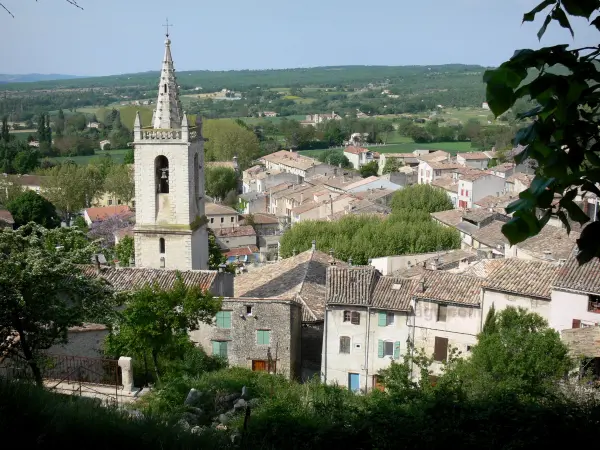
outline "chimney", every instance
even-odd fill
[[[101,273],[101,268],[99,258],[100,257],[96,254],[95,253],[94,258],[96,267],[96,271],[97,275],[100,275]]]
[[[549,260],[553,259],[552,258],[552,251],[546,250],[542,253],[544,254],[544,259]]]
[[[332,247],[329,252],[330,258],[330,265],[335,266],[336,264],[334,256],[334,251]]]
[[[348,260],[349,267],[350,266],[354,265],[352,264],[352,260],[351,256]]]
[[[224,271],[226,267],[226,265],[224,264],[220,264],[218,267],[218,272],[220,273],[224,273]]]
[[[420,284],[421,292],[423,292],[424,293],[426,289],[425,286],[425,280],[423,279],[420,280]]]
[[[313,252],[316,251],[316,240],[312,240],[312,250]]]

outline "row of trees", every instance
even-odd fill
[[[425,185],[419,185],[406,188],[396,193],[392,201],[392,214],[384,218],[373,216],[349,215],[337,221],[301,221],[285,232],[280,242],[282,257],[288,257],[297,252],[301,252],[309,249],[314,239],[319,249],[326,252],[333,249],[337,258],[344,260],[351,258],[355,264],[367,264],[369,259],[384,256],[411,253],[419,253],[458,248],[460,244],[460,238],[455,230],[435,224],[430,217],[431,212],[452,209],[452,205],[444,191]]]
[[[39,165],[39,152],[36,148],[30,147],[27,143],[17,139],[14,135],[10,133],[8,122],[8,117],[3,117],[0,132],[0,173],[12,174],[17,173],[21,174],[30,173],[36,169]]]

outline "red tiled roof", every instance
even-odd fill
[[[359,154],[367,152],[371,151],[370,150],[362,147],[349,146],[344,149],[344,153]]]
[[[245,225],[243,226],[228,228],[213,229],[214,233],[216,237],[235,237],[250,236],[254,236],[256,233],[253,227],[249,225]]]
[[[257,246],[252,245],[250,246],[242,247],[233,249],[223,252],[224,253],[226,257],[248,256],[259,252],[259,250]]]
[[[99,207],[92,207],[85,210],[87,215],[92,222],[102,221],[112,216],[119,215],[127,216],[132,213],[130,209],[127,205],[113,205],[115,206]]]

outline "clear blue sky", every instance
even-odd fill
[[[81,75],[104,75],[159,70],[163,52],[164,24],[167,16],[172,24],[173,55],[178,70],[201,70],[257,69],[349,65],[428,65],[454,63],[496,65],[510,57],[515,49],[540,47],[536,35],[540,23],[521,25],[522,14],[537,4],[540,0],[216,0],[77,0],[84,10],[76,9],[63,0],[0,0],[17,16],[13,19],[0,9],[0,73],[57,73]],[[577,45],[596,43],[598,34],[582,20],[576,23],[576,41],[556,25],[551,26],[541,44],[573,43]]]

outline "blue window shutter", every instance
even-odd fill
[[[226,342],[221,342],[221,351],[220,353],[222,357],[227,358],[228,356],[228,343]]]
[[[224,311],[223,314],[223,328],[231,329],[231,311]]]
[[[382,340],[378,340],[378,356],[379,358],[383,358],[384,356],[384,341]]]
[[[394,359],[397,360],[400,358],[400,341],[396,341],[394,344]]]
[[[212,352],[213,356],[219,356],[220,354],[220,342],[216,341],[212,341]]]
[[[378,315],[378,326],[381,327],[385,327],[387,324],[387,313],[385,312],[379,312]]]

